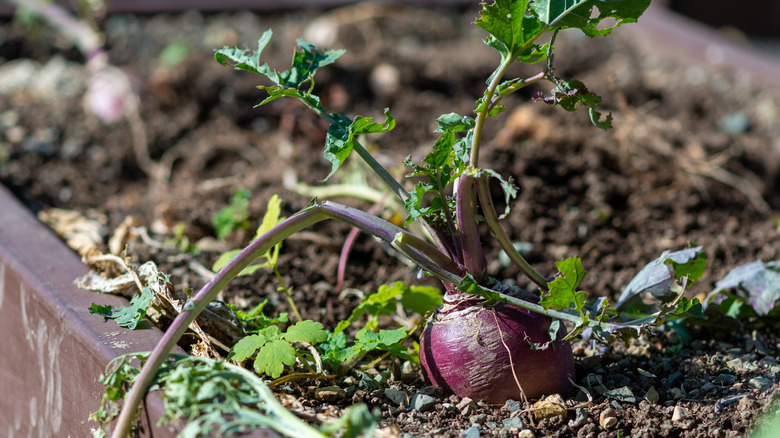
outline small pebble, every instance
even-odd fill
[[[481,426],[477,425],[473,425],[467,429],[461,432],[460,431],[459,437],[464,438],[479,438],[480,434]]]
[[[488,415],[484,414],[478,414],[470,417],[469,420],[472,424],[480,424],[480,425],[484,423]]]
[[[711,382],[708,382],[703,385],[702,386],[700,389],[701,392],[707,392],[717,388],[717,386]]]
[[[692,417],[691,412],[687,408],[680,406],[675,406],[672,417],[673,422],[685,420]]]
[[[415,410],[419,412],[425,412],[430,410],[434,407],[437,402],[435,398],[429,395],[421,393],[416,393],[413,397],[411,401],[410,407]]]
[[[771,385],[771,381],[765,378],[761,377],[753,377],[755,378],[751,378],[748,382],[748,385],[756,389],[762,390],[762,391],[766,389]]]
[[[649,402],[654,404],[658,402],[660,398],[660,394],[658,392],[655,387],[650,387],[644,396],[644,399],[648,401]]]
[[[682,382],[684,375],[680,372],[676,372],[671,374],[668,378],[668,382],[669,386],[675,386],[679,382],[677,381]]]
[[[401,367],[401,381],[405,383],[409,383],[413,382],[417,379],[419,374],[415,369],[413,364],[409,361],[405,361]]]
[[[714,384],[722,386],[729,386],[735,383],[736,381],[736,376],[729,374],[719,374],[713,381]]]
[[[477,404],[469,397],[464,397],[455,407],[460,411],[461,415],[468,417],[474,414],[478,408]]]
[[[511,433],[516,433],[525,428],[525,425],[520,417],[512,417],[514,418],[509,418],[502,420],[502,424],[504,429]],[[514,432],[513,429],[517,429]]]
[[[634,395],[628,385],[620,388],[614,389],[607,391],[604,395],[608,397],[622,402],[631,403],[636,403],[637,399]]]
[[[341,388],[337,386],[329,386],[315,389],[314,394],[315,398],[318,400],[331,403],[342,400],[346,397],[346,391]]]
[[[409,398],[407,392],[400,390],[388,389],[384,391],[384,395],[391,401],[395,404],[398,405],[404,404],[409,405]]]
[[[679,388],[671,388],[668,392],[672,399],[678,400],[684,398],[685,396],[684,392]]]
[[[507,410],[511,413],[512,413],[521,409],[522,409],[522,403],[518,401],[510,399],[506,401],[505,406]]]
[[[518,435],[518,438],[534,438],[534,432],[530,429],[524,429],[520,431]]]
[[[614,427],[618,422],[616,414],[613,409],[608,407],[602,411],[599,417],[599,423],[602,427],[606,429],[610,429]]]
[[[533,404],[534,409],[533,412],[534,418],[539,421],[543,419],[551,418],[557,416],[566,416],[566,410],[563,398],[558,394],[554,394]]]

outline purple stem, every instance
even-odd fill
[[[461,235],[462,257],[465,269],[468,273],[472,274],[478,282],[483,278],[487,264],[482,245],[479,236],[478,225],[475,218],[475,213],[476,197],[474,191],[474,178],[467,169],[459,178],[457,187],[456,208],[456,216],[458,225]]]
[[[245,268],[259,257],[289,236],[325,219],[334,219],[348,224],[391,243],[400,235],[404,237],[406,254],[414,261],[424,265],[440,267],[444,271],[453,275],[459,272],[458,266],[435,246],[378,217],[357,209],[330,202],[312,205],[285,220],[252,242],[214,276],[187,304],[184,311],[176,317],[153,350],[127,394],[111,438],[124,438],[128,436],[137,410],[146,392],[171,350],[185,332],[189,325],[218,294],[222,290]]]

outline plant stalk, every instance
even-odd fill
[[[456,214],[460,236],[462,251],[462,258],[466,272],[474,276],[479,283],[484,276],[487,263],[479,236],[478,224],[475,218],[476,197],[474,191],[474,179],[469,168],[459,176],[457,185]]]
[[[500,223],[493,204],[492,197],[489,190],[489,180],[487,176],[481,176],[476,182],[479,198],[485,220],[489,228],[501,247],[508,256],[523,273],[544,291],[548,291],[548,283],[546,279],[528,263],[522,255],[517,252],[508,236]]]
[[[316,203],[288,218],[252,242],[214,276],[185,306],[185,310],[176,317],[153,350],[128,393],[111,438],[124,438],[128,436],[136,413],[145,394],[166,358],[188,327],[213,299],[245,268],[276,245],[288,237],[325,219],[334,219],[358,228],[367,233],[393,243],[399,235],[404,236],[406,254],[411,254],[410,258],[424,267],[444,266],[441,270],[446,273],[451,281],[461,277],[447,270],[457,270],[457,265],[435,246],[382,219],[357,209],[330,202],[320,204]]]

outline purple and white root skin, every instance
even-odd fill
[[[420,345],[420,358],[426,378],[434,385],[442,387],[461,397],[467,397],[493,404],[501,404],[510,399],[523,400],[523,394],[529,400],[556,393],[565,396],[571,392],[572,385],[569,379],[574,379],[574,360],[570,344],[565,341],[558,340],[544,350],[534,350],[529,342],[540,344],[550,341],[547,331],[551,321],[549,317],[508,305],[485,306],[467,299],[462,301],[447,302],[438,310],[424,330]]]

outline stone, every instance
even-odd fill
[[[719,374],[713,381],[714,384],[722,386],[728,386],[733,385],[736,381],[736,376],[729,374]]]
[[[644,396],[644,399],[650,403],[654,404],[658,402],[660,398],[660,394],[658,392],[655,387],[650,387],[647,391]]]
[[[509,418],[502,420],[502,425],[505,430],[510,433],[516,433],[525,428],[525,425],[520,417],[512,417],[514,418]]]
[[[460,431],[459,437],[462,438],[479,438],[480,436],[481,426],[477,425],[473,425],[467,429],[461,432]]]
[[[682,382],[684,378],[684,377],[683,373],[679,372],[675,372],[671,374],[670,374],[668,378],[668,385],[671,386],[676,386],[678,382]]]
[[[410,406],[413,410],[420,412],[425,412],[431,410],[435,405],[437,403],[437,399],[429,395],[421,393],[416,393],[413,397],[411,401]]]
[[[534,403],[533,417],[538,421],[557,416],[561,416],[565,417],[567,412],[563,398],[558,394],[554,394],[544,399]]]
[[[409,398],[407,392],[400,390],[388,389],[384,391],[384,395],[392,402],[397,405],[405,404],[408,405],[409,403]]]
[[[418,378],[419,374],[410,361],[405,361],[401,367],[401,381],[407,384],[413,382]]]
[[[328,386],[326,387],[318,388],[314,390],[315,399],[322,401],[331,403],[336,402],[342,400],[346,397],[346,391],[338,386]]]
[[[748,380],[748,385],[754,388],[762,391],[769,388],[772,382],[766,378],[760,377],[755,377]]]
[[[685,396],[684,392],[679,388],[671,388],[668,392],[672,399],[678,400],[684,398]]]
[[[678,405],[674,407],[672,418],[672,422],[682,421],[691,418],[692,416],[691,412],[686,408]]]
[[[468,417],[472,415],[477,412],[478,407],[477,403],[472,400],[472,399],[468,397],[464,397],[455,407],[460,411],[461,415]]]
[[[617,425],[618,421],[616,413],[613,409],[608,407],[601,412],[599,418],[599,424],[605,429],[610,429]]]
[[[470,423],[475,424],[483,424],[486,420],[488,415],[484,414],[476,414],[478,415],[474,415],[469,418]]]
[[[521,402],[515,400],[509,399],[511,400],[507,400],[505,404],[505,408],[511,413],[518,411],[522,409],[523,405]]]
[[[622,402],[631,403],[636,403],[637,399],[634,395],[628,385],[620,388],[609,390],[603,394],[608,397]]]
[[[518,438],[534,438],[534,432],[530,429],[524,429],[520,431],[518,435]]]

